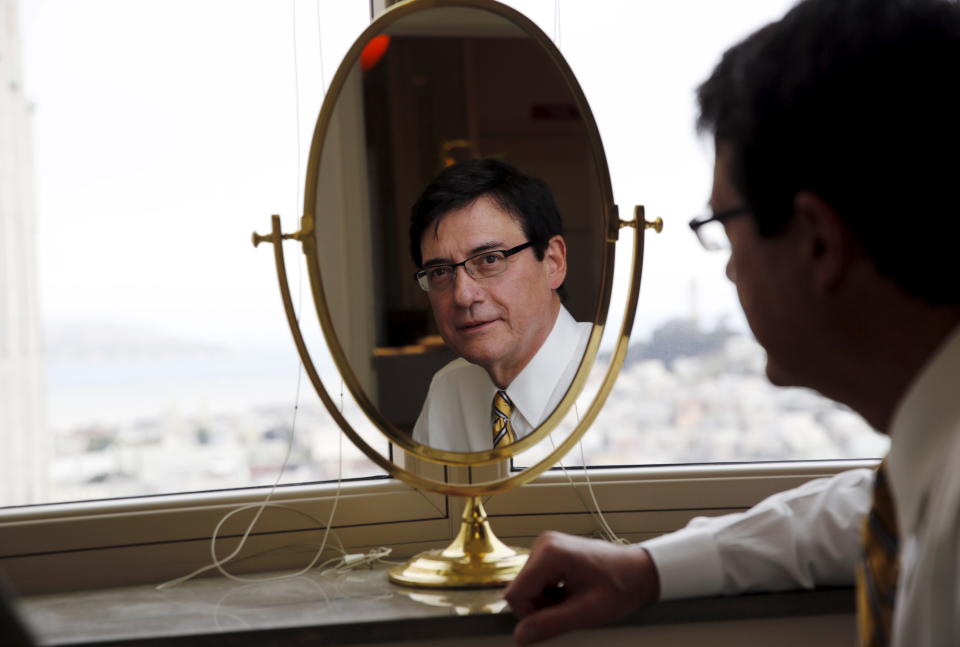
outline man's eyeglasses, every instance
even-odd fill
[[[482,279],[494,277],[505,272],[508,266],[507,258],[533,245],[532,240],[507,250],[493,250],[484,252],[468,258],[460,263],[439,265],[432,265],[415,273],[414,277],[423,291],[441,291],[449,288],[453,284],[457,267],[463,267],[469,276],[475,279]]]
[[[695,218],[689,222],[689,226],[705,249],[712,251],[729,249],[730,245],[723,226],[724,221],[737,216],[749,213],[750,209],[746,205],[719,212],[708,214]]]

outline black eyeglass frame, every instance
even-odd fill
[[[722,223],[734,217],[750,213],[751,209],[745,205],[737,206],[723,211],[706,214],[696,217],[689,221],[688,225],[704,248],[708,250],[720,249],[715,245],[710,243],[701,236],[700,229],[705,225],[711,222],[717,222]]]
[[[422,280],[427,274],[429,270],[439,267],[450,267],[455,273],[457,267],[463,267],[466,272],[473,278],[477,279],[490,278],[493,277],[479,277],[474,275],[467,267],[467,263],[474,259],[493,253],[502,253],[505,260],[514,255],[532,246],[535,241],[528,241],[507,250],[488,250],[471,256],[460,262],[452,264],[437,264],[429,266],[414,273],[414,278],[423,291],[428,292],[430,291],[428,287]],[[492,276],[498,276],[498,274]]]

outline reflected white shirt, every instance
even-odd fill
[[[685,529],[641,543],[651,555],[660,575],[661,600],[854,583],[854,566],[860,552],[860,522],[869,509],[872,493],[873,471],[854,470],[826,479],[817,479],[795,489],[772,496],[744,513],[692,520]],[[960,328],[951,335],[915,379],[896,409],[891,426],[891,445],[888,467],[901,535],[900,576],[895,608],[893,647],[960,645],[960,392]]]
[[[432,447],[452,451],[484,451],[492,448],[491,405],[497,389],[484,369],[461,358],[449,363],[434,375],[424,404],[413,431],[414,440]],[[578,323],[562,305],[552,330],[537,353],[505,390],[515,406],[511,419],[517,438],[522,438],[539,425],[553,410],[565,394],[579,367],[592,327],[592,323]]]

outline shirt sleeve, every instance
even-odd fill
[[[662,600],[730,594],[752,591],[771,591],[813,587],[817,585],[845,585],[853,583],[855,562],[859,551],[861,522],[870,505],[873,477],[873,470],[858,469],[811,481],[797,488],[772,495],[747,511],[718,517],[697,517],[681,530],[646,541],[641,544],[650,554],[659,572]]]

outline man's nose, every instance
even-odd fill
[[[478,280],[469,275],[463,267],[458,267],[454,277],[453,294],[456,305],[462,307],[468,307],[478,301],[482,300],[484,292]]]

